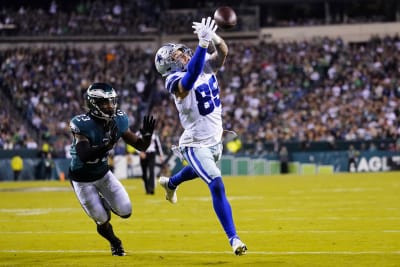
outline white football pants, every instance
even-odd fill
[[[74,191],[81,205],[87,214],[99,225],[106,223],[109,219],[109,211],[104,206],[100,195],[102,196],[114,213],[122,217],[130,215],[132,212],[132,205],[128,193],[122,184],[114,175],[111,171],[108,171],[104,177],[94,182],[80,182],[72,181]]]

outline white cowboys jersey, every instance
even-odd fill
[[[220,99],[218,83],[216,77],[213,73],[206,73],[202,72],[195,83],[193,88],[184,99],[179,99],[173,94],[175,102],[184,131],[180,138],[179,146],[208,147],[221,142],[223,130],[222,123],[222,108]],[[167,90],[171,93],[185,74],[185,72],[175,72],[168,76],[165,83]]]

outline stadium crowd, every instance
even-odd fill
[[[115,36],[165,32],[166,33],[190,33],[192,29],[187,27],[193,20],[199,16],[198,10],[193,8],[182,12],[165,12],[170,5],[168,1],[143,0],[125,1],[104,1],[100,0],[88,1],[73,1],[66,3],[53,1],[47,5],[43,5],[39,7],[35,7],[33,3],[25,5],[13,5],[11,4],[0,9],[0,23],[3,27],[0,30],[0,35],[11,36],[54,36],[111,35]],[[206,4],[199,1],[199,6],[207,10]]]
[[[235,42],[230,44],[230,53],[224,67],[219,76],[226,129],[236,131],[244,143],[296,141],[321,141],[390,139],[394,141],[390,149],[400,150],[400,82],[398,78],[400,55],[400,37],[375,38],[363,44],[345,45],[341,39],[322,38],[307,42],[269,43],[254,44]],[[164,146],[168,148],[177,143],[181,131],[174,108],[164,87],[163,81],[157,74],[153,65],[155,51],[139,48],[131,49],[121,45],[111,48],[104,47],[99,50],[84,48],[55,47],[41,48],[13,48],[0,51],[0,84],[18,111],[30,125],[13,125],[13,116],[5,111],[1,113],[1,148],[9,148],[13,146],[27,147],[27,142],[33,142],[28,127],[33,127],[41,135],[35,140],[39,144],[44,140],[52,145],[55,151],[62,151],[69,141],[69,121],[72,115],[83,111],[82,95],[91,82],[107,81],[119,91],[121,108],[127,112],[134,127],[140,125],[139,121],[150,109],[159,119],[160,137]]]
[[[117,36],[161,33],[166,34],[191,33],[191,22],[212,13],[216,7],[221,5],[221,1],[209,1],[203,0],[191,1],[165,0],[161,1],[151,0],[137,0],[127,1],[113,0],[109,1],[99,0],[92,0],[84,1],[80,0],[70,1],[44,0],[40,1],[5,1],[0,10],[0,36],[83,36],[110,35]],[[233,0],[228,2],[239,12],[237,27],[233,30],[255,30],[259,27],[287,27],[303,25],[310,25],[362,23],[381,21],[394,21],[396,17],[396,1],[386,1],[385,5],[381,3],[372,1],[369,5],[357,3],[357,0],[349,1],[347,5],[326,1],[316,1],[307,5],[301,3],[286,1],[272,3],[260,1],[249,1],[245,4],[238,0]],[[320,11],[326,9],[325,4],[330,4],[331,15]]]

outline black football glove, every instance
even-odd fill
[[[140,130],[141,135],[144,137],[151,137],[153,133],[156,123],[156,121],[153,116],[149,115],[145,116],[144,115],[143,122],[143,126]]]

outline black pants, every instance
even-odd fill
[[[148,152],[145,159],[140,158],[140,163],[142,170],[142,179],[144,183],[146,194],[154,194],[155,180],[155,165],[156,153],[154,152]]]
[[[52,168],[50,167],[45,167],[44,174],[45,174],[44,179],[47,180],[51,180],[52,178]]]
[[[14,177],[14,181],[20,180],[19,179],[21,171],[17,170],[19,171],[15,170],[13,171]]]
[[[289,172],[288,165],[289,165],[287,161],[282,161],[280,164],[280,170],[281,174],[287,174]]]
[[[357,172],[356,160],[354,158],[350,158],[348,161],[348,170],[350,173],[352,169],[352,165],[354,167],[354,171]]]

